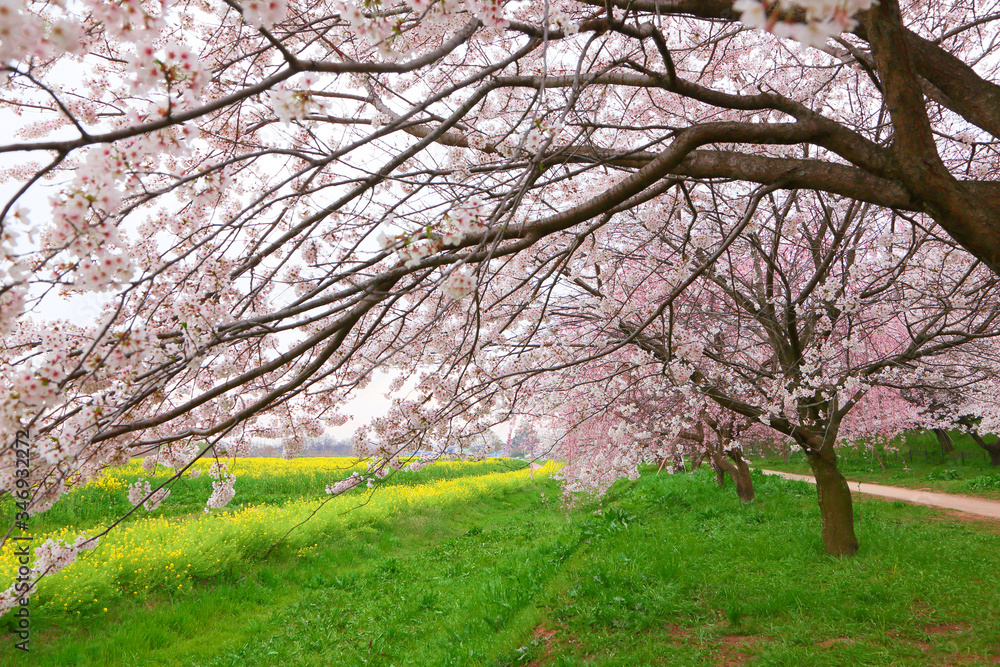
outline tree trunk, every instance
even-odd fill
[[[991,466],[1000,466],[1000,440],[992,443],[987,443],[979,434],[974,431],[970,431],[970,435],[978,445],[984,449],[988,453]]]
[[[717,474],[717,481],[719,486],[723,486],[726,473],[735,483],[738,498],[743,502],[748,503],[753,501],[755,496],[749,467],[737,450],[731,450],[729,454],[733,461],[728,460],[718,452],[712,451],[712,462]]]
[[[746,503],[750,503],[754,500],[755,496],[752,479],[749,466],[738,449],[732,449],[727,452],[735,464],[734,472],[730,473],[736,484],[737,490],[737,494],[740,500]]]
[[[689,453],[691,464],[691,471],[693,472],[699,470],[703,462],[704,454],[695,448],[694,450]]]
[[[717,452],[713,451],[711,454],[711,465],[716,474],[716,480],[717,484],[720,488],[724,488],[726,475],[726,470],[720,462],[721,458]]]
[[[985,443],[982,445],[989,455],[991,466],[1000,466],[1000,441],[989,444]]]
[[[836,556],[852,556],[858,551],[858,542],[854,531],[852,498],[847,482],[838,469],[832,440],[826,440],[820,450],[806,449],[807,456],[817,484],[818,502],[821,514],[823,543],[828,554]]]
[[[935,428],[933,431],[941,447],[944,456],[954,453],[954,447],[950,437],[946,430],[939,428]]]
[[[991,466],[1000,466],[1000,439],[992,443],[987,443],[974,428],[978,424],[969,416],[964,416],[959,418],[958,422],[969,429],[968,433],[978,445],[988,453]]]

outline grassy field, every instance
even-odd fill
[[[1000,468],[991,467],[982,449],[968,436],[956,431],[950,432],[955,448],[955,452],[945,457],[933,434],[927,431],[907,434],[893,441],[888,448],[879,446],[873,454],[867,447],[854,448],[842,447],[839,452],[838,466],[843,474],[850,480],[1000,499]],[[801,474],[812,474],[802,451],[797,449],[788,455],[788,460],[774,452],[753,459],[753,466]]]
[[[12,640],[0,645],[0,664],[75,665],[839,665],[931,665],[998,664],[1000,654],[1000,588],[993,585],[1000,562],[1000,531],[995,523],[961,521],[927,508],[865,499],[855,505],[862,550],[854,559],[838,560],[822,555],[814,487],[755,474],[758,501],[741,507],[731,486],[720,490],[706,471],[690,476],[647,473],[636,482],[619,482],[601,503],[566,510],[557,503],[558,484],[544,474],[494,469],[500,462],[456,465],[381,491],[360,508],[361,490],[353,491],[353,511],[328,506],[265,558],[261,551],[308,504],[293,493],[266,504],[203,518],[180,515],[138,520],[85,559],[56,576],[32,609],[32,652],[26,660],[14,654]],[[76,604],[64,605],[56,595],[75,595]]]
[[[318,500],[326,497],[325,486],[350,475],[354,471],[364,472],[366,465],[351,457],[309,457],[289,460],[277,458],[258,458],[236,459],[230,471],[236,476],[236,496],[226,510],[230,511],[266,505],[281,504],[291,500]],[[154,489],[173,475],[171,471],[159,466],[151,477],[143,472],[139,461],[134,461],[125,466],[109,470],[103,477],[69,493],[48,511],[31,519],[33,532],[40,533],[70,527],[79,530],[102,526],[126,513],[132,507],[127,498],[128,486],[142,474]],[[405,469],[395,472],[382,483],[388,486],[422,484],[430,481],[509,470],[524,467],[527,463],[511,459],[488,459],[477,462],[442,461],[414,473]],[[202,473],[193,480],[188,473],[171,485],[171,495],[153,515],[161,518],[181,517],[201,512],[212,489],[212,479],[206,474],[213,460],[196,461],[192,469]],[[11,515],[14,510],[13,499],[6,498],[0,502],[0,514]],[[146,512],[140,511],[125,521],[139,520]]]

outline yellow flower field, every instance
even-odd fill
[[[326,535],[350,525],[378,518],[388,518],[415,508],[458,504],[479,496],[501,494],[524,485],[531,474],[527,468],[511,472],[496,472],[419,484],[384,486],[368,493],[365,489],[329,499],[317,512],[320,501],[304,500],[277,505],[252,505],[229,511],[174,517],[148,516],[113,530],[94,551],[84,552],[76,563],[42,582],[33,602],[72,611],[104,604],[110,597],[143,595],[152,591],[185,591],[198,579],[214,576],[244,561],[257,559],[294,526],[309,518],[284,540],[287,547],[305,553]],[[341,459],[241,459],[233,471],[242,476],[265,476],[319,468],[344,472],[357,461],[346,457]],[[129,470],[134,463],[91,483],[124,490],[139,469]],[[0,587],[8,587],[16,567],[12,543],[0,551]],[[51,537],[71,540],[78,532],[70,527],[35,537],[34,547]],[[428,466],[476,466],[482,463],[444,462]],[[551,462],[535,473],[548,476],[555,468]]]
[[[233,459],[229,470],[240,479],[263,479],[279,476],[311,473],[348,474],[356,470],[363,473],[367,464],[354,457],[302,457],[288,460],[280,458],[261,457]],[[88,485],[106,489],[126,491],[129,483],[144,472],[140,460],[136,459],[123,466],[109,469],[99,478],[88,483]],[[211,465],[215,463],[214,459],[202,459],[195,462],[186,474],[197,470],[206,475]],[[466,462],[443,462],[435,465],[470,465]],[[163,468],[158,468],[157,477],[167,477]]]

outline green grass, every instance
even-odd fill
[[[890,449],[880,447],[873,453],[866,447],[841,447],[838,451],[838,467],[849,480],[931,490],[939,492],[971,495],[1000,500],[1000,468],[990,466],[984,452],[968,435],[955,431],[950,432],[955,449],[951,455],[944,456],[933,433],[924,431],[908,433],[892,442]],[[782,456],[769,452],[754,458],[752,464],[758,467],[800,474],[812,474],[802,451],[797,449],[789,454],[787,464]]]
[[[930,509],[872,499],[856,502],[857,528],[862,547],[856,558],[839,560],[823,555],[813,486],[754,475],[758,501],[746,507],[704,471],[693,476],[648,473],[635,482],[620,481],[601,503],[568,511],[541,498],[556,496],[555,482],[543,479],[456,506],[429,506],[388,518],[367,517],[329,533],[313,549],[279,549],[267,561],[247,562],[180,595],[156,594],[80,614],[38,613],[29,664],[48,665],[627,665],[943,665],[992,663],[1000,654],[1000,589],[993,585],[1000,562],[1000,537],[996,524],[956,522]],[[11,662],[10,642],[0,648],[0,663]]]
[[[656,664],[687,665],[739,664],[782,665],[908,665],[953,664],[999,654],[1000,622],[991,617],[1000,604],[1000,592],[988,584],[997,565],[1000,535],[981,526],[939,521],[932,510],[870,499],[856,503],[857,529],[863,547],[856,558],[839,560],[822,555],[813,486],[754,475],[758,502],[742,508],[732,493],[716,489],[705,474],[691,480],[644,478],[617,502],[620,509],[634,517],[627,529],[606,534],[599,544],[580,550],[572,562],[563,590],[554,592],[547,627],[558,630],[546,648],[554,665],[601,665]]]
[[[234,570],[201,581],[193,590],[180,594],[155,593],[140,600],[126,600],[110,606],[108,612],[93,609],[67,614],[45,608],[35,616],[34,650],[29,664],[49,665],[106,664],[161,665],[329,664],[330,657],[356,651],[359,664],[382,663],[387,655],[401,656],[402,664],[424,664],[414,641],[434,642],[447,654],[453,641],[473,648],[457,651],[455,664],[467,664],[468,650],[491,653],[515,640],[495,630],[522,612],[575,545],[563,540],[571,528],[564,514],[548,511],[526,520],[541,503],[541,490],[556,494],[555,483],[541,478],[517,494],[500,493],[460,505],[418,507],[404,516],[360,517],[325,535],[324,544],[304,549],[279,548],[266,562],[239,562]],[[10,645],[0,648],[0,664],[11,657]]]

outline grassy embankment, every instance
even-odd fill
[[[838,467],[849,480],[1000,499],[1000,468],[991,467],[982,449],[968,435],[952,430],[951,437],[956,451],[946,457],[932,432],[924,431],[907,434],[892,441],[888,448],[879,447],[873,452],[867,447],[842,447],[839,451]],[[752,465],[758,467],[800,474],[812,474],[802,451],[795,449],[789,454],[787,464],[781,455],[771,452],[753,459]]]
[[[376,506],[378,495],[365,509],[308,524],[310,533],[276,550],[266,561],[249,555],[235,559],[232,568],[191,579],[191,586],[175,592],[159,584],[140,596],[125,596],[66,612],[53,603],[36,609],[31,664],[48,665],[604,665],[930,665],[993,664],[1000,654],[1000,590],[991,584],[1000,565],[1000,535],[995,524],[958,522],[927,508],[863,499],[855,506],[862,550],[854,559],[836,560],[822,555],[813,487],[755,475],[759,501],[745,507],[736,502],[731,485],[719,490],[706,471],[690,477],[648,474],[636,482],[620,482],[602,503],[567,512],[554,503],[555,483],[541,476],[530,482],[523,471],[412,486],[413,503]],[[0,646],[0,663],[11,658],[10,644]],[[78,565],[58,576],[83,577]],[[259,530],[255,523],[229,539]]]
[[[293,500],[319,500],[325,498],[326,486],[357,471],[364,473],[367,465],[351,457],[306,457],[290,460],[275,458],[258,458],[236,459],[230,471],[236,476],[236,496],[225,511],[280,504]],[[100,478],[68,494],[49,510],[31,519],[32,531],[37,534],[68,528],[79,530],[100,527],[126,513],[132,507],[127,498],[128,486],[142,475],[155,488],[171,477],[173,472],[160,466],[152,477],[143,472],[139,460],[125,466],[111,469]],[[488,459],[480,462],[442,461],[414,473],[406,469],[395,471],[383,483],[390,486],[423,484],[431,481],[517,469],[528,464],[514,459]],[[201,460],[191,468],[202,473],[192,480],[189,472],[173,483],[170,496],[152,515],[158,518],[179,518],[201,513],[212,490],[212,479],[207,473],[214,460]],[[13,500],[0,501],[0,516],[13,513]],[[125,522],[143,519],[148,514],[140,509]]]

